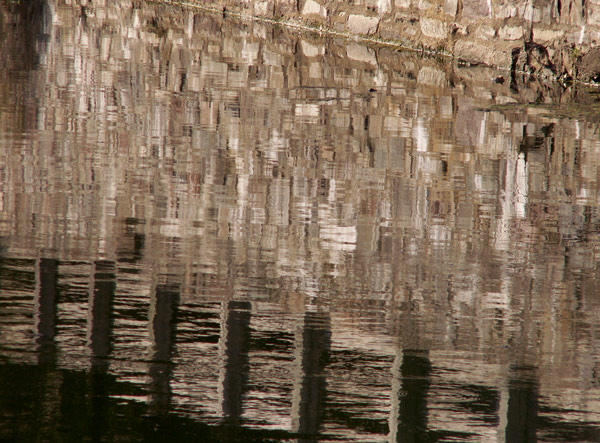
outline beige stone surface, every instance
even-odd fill
[[[507,26],[509,25],[503,27],[498,30],[498,37],[503,40],[507,40],[512,41],[522,39],[524,34],[522,26]]]
[[[590,1],[591,7],[588,7],[587,15],[588,23],[589,24],[593,25],[600,26],[600,1],[598,0],[594,0],[596,1]]]
[[[588,0],[583,10],[581,0],[562,0],[560,11],[547,5],[523,0],[351,0],[340,2],[329,0],[212,0],[209,7],[263,17],[275,17],[287,22],[321,26],[322,30],[366,36],[413,49],[425,49],[432,52],[456,48],[455,56],[473,63],[483,63],[499,67],[511,67],[511,49],[523,44],[523,39],[528,39],[533,26],[533,41],[545,46],[557,73],[567,72],[577,77],[577,70],[561,54],[569,51],[574,44],[583,55],[600,44],[600,0]],[[306,56],[313,57],[321,54],[307,46],[302,50]],[[192,4],[203,0],[190,0]],[[167,0],[156,0],[163,4]],[[154,33],[150,38],[158,39]]]
[[[540,43],[544,43],[559,39],[563,37],[565,33],[564,31],[555,30],[547,29],[540,29],[534,28],[533,37],[534,41]]]
[[[256,1],[254,5],[254,13],[260,16],[268,16],[272,15],[273,11],[273,2],[269,0],[265,1]]]
[[[444,7],[444,12],[449,15],[453,17],[455,17],[458,12],[458,0],[445,0]]]
[[[301,12],[303,16],[314,15],[318,15],[323,17],[327,17],[327,12],[326,8],[314,0],[306,0],[303,7]]]
[[[462,0],[461,5],[461,14],[465,17],[467,17],[479,19],[484,18],[489,18],[491,14],[491,0]]]
[[[347,26],[349,31],[353,33],[360,34],[365,34],[369,35],[374,34],[377,30],[378,25],[380,20],[378,17],[373,17],[362,15],[355,14],[351,14],[348,18]]]
[[[421,32],[427,37],[438,39],[442,39],[446,38],[448,34],[447,25],[440,20],[436,19],[423,17],[420,21]]]
[[[506,48],[496,50],[487,43],[482,41],[476,41],[466,39],[460,40],[454,45],[454,55],[456,58],[468,61],[478,60],[489,65],[509,69],[512,63],[511,52]]]
[[[488,40],[494,38],[496,34],[496,31],[492,26],[484,24],[476,29],[474,33],[475,37],[485,40]]]

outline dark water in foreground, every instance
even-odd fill
[[[577,91],[551,89],[517,80],[494,83],[491,72],[347,42],[296,34],[275,27],[153,5],[112,2],[110,6],[1,2],[0,63],[0,441],[160,440],[179,441],[600,441],[600,115],[572,113]],[[518,106],[523,99],[538,101],[538,106]]]

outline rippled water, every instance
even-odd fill
[[[308,441],[600,441],[600,115],[573,112],[582,93],[575,89],[561,90],[478,67],[465,68],[444,60],[291,31],[272,25],[207,14],[199,10],[126,2],[64,4],[52,2],[0,2],[0,439],[27,441],[85,440]]]

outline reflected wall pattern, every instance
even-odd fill
[[[403,436],[508,441],[524,432],[568,438],[597,436],[600,417],[599,227],[599,128],[593,119],[553,116],[538,107],[521,107],[511,86],[478,81],[442,62],[338,40],[322,40],[254,22],[239,22],[190,10],[151,5],[49,2],[40,11],[32,42],[2,43],[4,52],[34,47],[29,63],[3,68],[0,90],[0,216],[1,276],[0,353],[4,358],[36,365],[40,361],[71,370],[93,370],[100,381],[109,376],[145,389],[122,398],[147,404],[154,415],[169,411],[217,422],[284,429],[309,440],[317,434],[369,441],[377,433],[392,441]],[[18,11],[6,10],[3,26],[24,20]],[[568,98],[550,90],[542,99],[556,102]]]

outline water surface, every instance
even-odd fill
[[[159,5],[47,2],[1,3],[0,46],[0,439],[21,441],[169,439],[207,441],[600,441],[600,129],[595,113],[559,113],[555,109],[577,109],[583,93],[576,88],[561,89],[501,73],[342,40],[302,34],[265,24]],[[596,102],[598,94],[586,94],[584,100]]]

